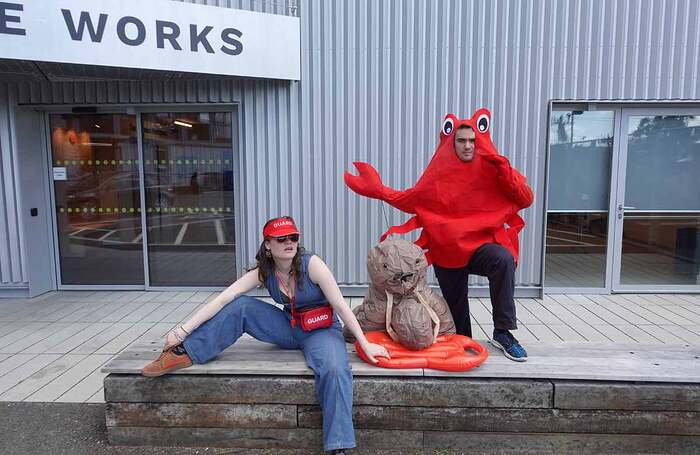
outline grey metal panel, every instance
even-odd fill
[[[15,94],[6,83],[0,83],[0,287],[8,287],[27,286],[27,281],[23,266],[23,234],[20,228],[20,200],[15,151],[16,145],[13,129],[15,102]]]
[[[494,117],[492,134],[497,147],[525,174],[537,195],[534,205],[523,213],[528,224],[521,238],[522,259],[516,276],[518,285],[539,285],[543,229],[544,161],[546,148],[547,110],[549,100],[667,100],[700,98],[700,2],[693,0],[649,0],[493,1],[357,0],[337,1],[199,0],[194,3],[300,16],[302,31],[302,82],[296,83],[148,73],[125,69],[118,73],[91,68],[62,68],[60,64],[40,67],[50,77],[72,79],[64,82],[21,82],[14,85],[20,104],[191,103],[241,103],[241,226],[245,237],[238,240],[244,265],[252,259],[259,240],[260,223],[279,212],[295,215],[304,231],[306,245],[326,259],[342,284],[365,283],[365,253],[387,227],[405,220],[407,216],[381,203],[356,196],[344,187],[341,173],[355,160],[370,161],[379,171],[387,185],[401,189],[413,185],[433,154],[438,138],[438,127],[445,112],[468,118],[481,105],[490,108]],[[140,79],[136,82],[104,80],[111,77]],[[76,81],[85,77],[102,80]]]

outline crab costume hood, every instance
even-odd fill
[[[486,243],[498,243],[509,250],[517,262],[519,253],[518,234],[524,226],[524,221],[516,212],[531,205],[533,201],[533,194],[524,177],[516,170],[512,168],[507,158],[498,153],[490,137],[491,115],[487,109],[481,108],[469,119],[459,119],[451,113],[446,116],[441,127],[439,145],[429,164],[414,187],[401,191],[384,186],[378,173],[371,165],[361,162],[354,163],[360,175],[344,174],[345,184],[360,195],[384,201],[402,211],[416,215],[401,225],[392,227],[381,236],[382,240],[390,234],[403,234],[419,228],[423,230],[416,244],[425,250],[427,260],[444,267],[455,268],[466,266],[476,249]],[[457,156],[454,145],[455,134],[462,125],[470,126],[475,134],[474,158],[468,162],[461,161]]]

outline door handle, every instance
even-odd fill
[[[623,218],[623,214],[625,210],[632,210],[636,209],[636,207],[628,206],[624,206],[623,204],[619,204],[618,207],[618,212],[617,217],[618,219],[622,219]]]

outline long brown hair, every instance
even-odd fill
[[[267,288],[267,279],[273,272],[275,266],[274,259],[266,254],[265,241],[263,239],[255,256],[257,270],[259,279],[263,286]],[[297,288],[301,288],[303,286],[302,273],[302,257],[306,250],[301,245],[301,241],[297,246],[297,252],[292,261],[292,270],[294,274]],[[264,226],[266,226],[271,222],[280,218],[285,218],[294,221],[290,216],[274,217],[267,221]]]

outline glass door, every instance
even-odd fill
[[[617,200],[614,207],[616,220],[613,291],[700,291],[700,109],[668,109],[648,110],[627,109],[623,111]]]
[[[149,286],[227,286],[236,279],[234,221],[232,114],[228,112],[142,113],[145,192]]]
[[[79,285],[144,286],[143,246],[142,241],[136,117],[132,115],[114,114],[94,114],[88,115],[56,114],[50,116],[52,176],[54,192],[59,279],[61,285]]]
[[[544,285],[548,292],[585,292],[604,289],[609,286],[608,265],[610,186],[614,160],[614,131],[617,112],[611,109],[585,110],[585,106],[554,105],[550,114],[547,209],[545,247]]]

